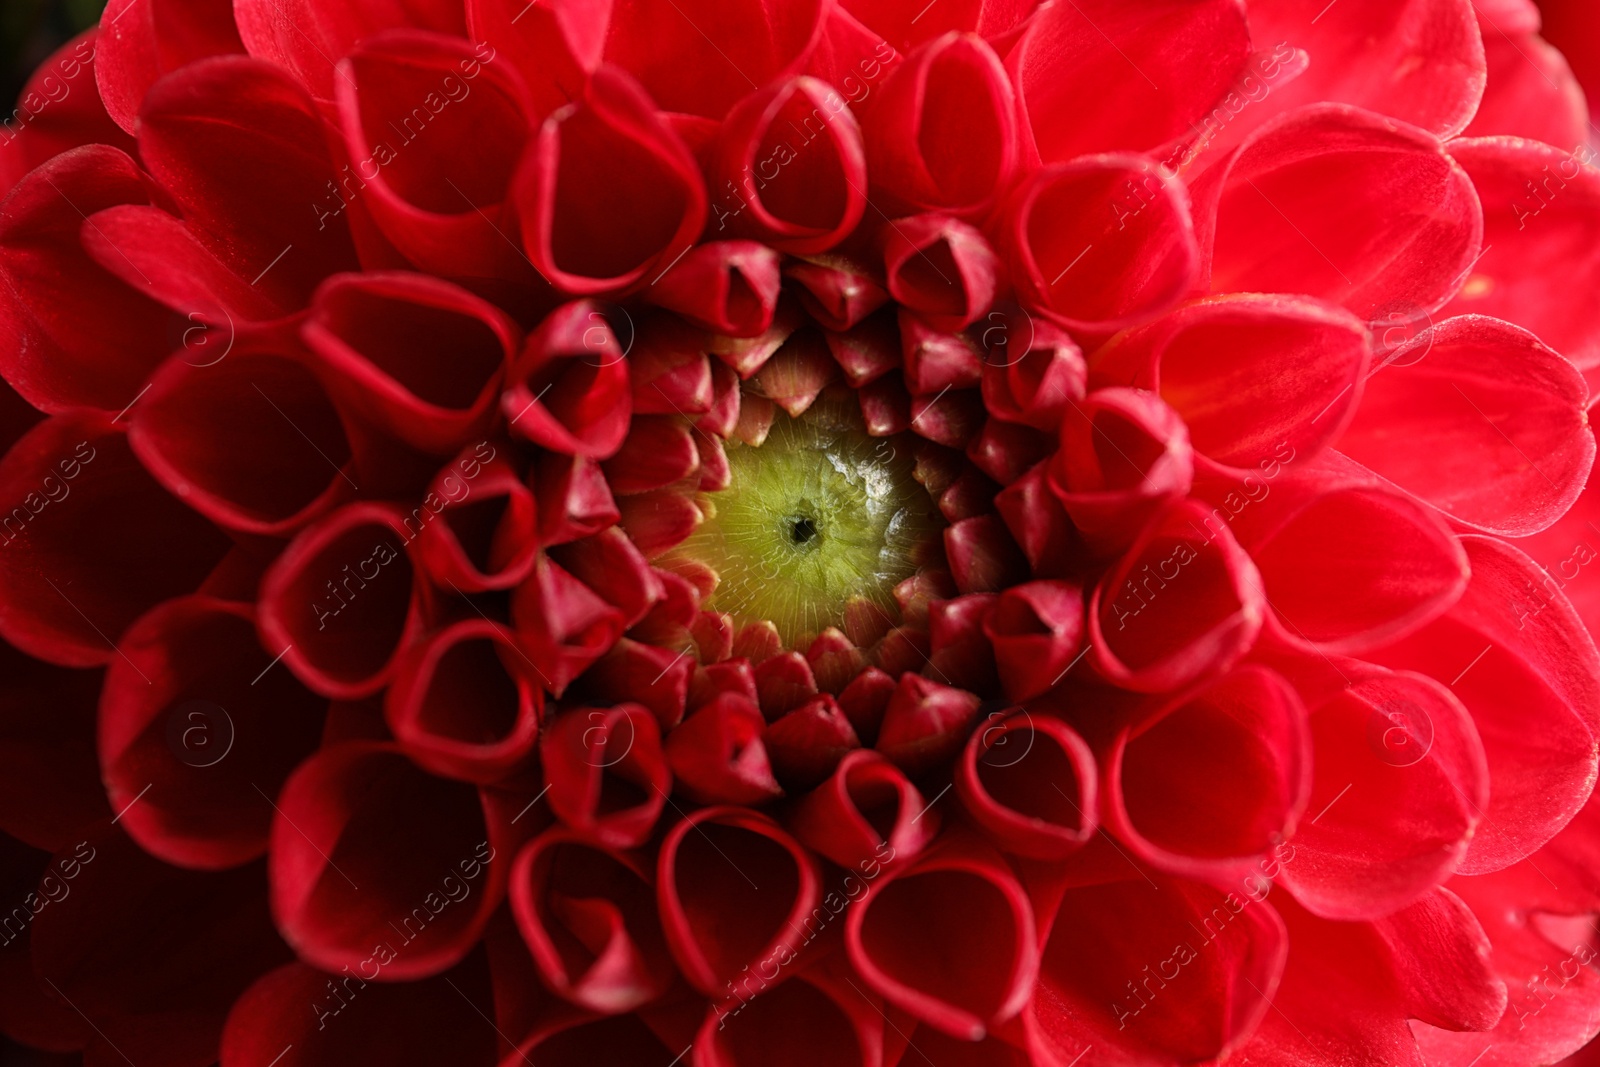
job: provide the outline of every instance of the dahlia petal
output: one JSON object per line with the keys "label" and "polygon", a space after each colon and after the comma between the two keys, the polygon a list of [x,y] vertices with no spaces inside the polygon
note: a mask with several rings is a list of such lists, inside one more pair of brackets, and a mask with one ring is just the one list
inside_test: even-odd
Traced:
{"label": "dahlia petal", "polygon": [[[654,715],[664,732],[676,728],[683,719],[694,666],[688,650],[661,646],[624,637],[580,680],[578,691],[583,699],[597,704],[632,703],[643,705]],[[686,633],[680,637],[687,642],[691,640]]]}
{"label": "dahlia petal", "polygon": [[983,320],[988,323],[979,340],[985,352],[981,381],[985,406],[991,417],[1052,432],[1059,427],[1066,406],[1083,398],[1087,374],[1082,355],[1078,347],[1065,332],[1018,309],[1015,313],[992,311]]}
{"label": "dahlia petal", "polygon": [[690,497],[671,490],[665,490],[625,498],[620,502],[621,526],[647,558],[654,559],[687,539],[703,519],[703,514]]}
{"label": "dahlia petal", "polygon": [[358,267],[348,227],[323,223],[309,207],[322,201],[335,174],[316,106],[282,68],[245,56],[227,56],[200,60],[165,76],[146,94],[139,117],[139,154],[155,180],[167,191],[197,238],[240,278],[252,279],[284,307],[303,307],[318,283],[334,272]]}
{"label": "dahlia petal", "polygon": [[777,653],[756,663],[753,674],[761,710],[767,722],[774,721],[790,711],[801,706],[817,694],[818,690],[815,678],[805,657],[793,650]]}
{"label": "dahlia petal", "polygon": [[183,350],[160,369],[130,419],[129,444],[142,463],[169,491],[220,525],[248,533],[285,536],[343,502],[353,491],[352,450],[339,412],[297,351],[287,344],[279,351],[245,342],[223,351]]}
{"label": "dahlia petal", "polygon": [[[892,45],[889,51],[892,56],[894,48],[911,51],[918,45],[953,31],[976,34],[990,40],[1010,38],[1031,17],[1040,5],[1037,0],[961,0],[929,10],[912,0],[846,0],[840,6]],[[860,73],[870,82],[876,77],[864,68]]]}
{"label": "dahlia petal", "polygon": [[332,6],[311,0],[234,0],[234,13],[245,48],[252,55],[274,63],[292,73],[318,100],[332,100],[339,77],[336,63],[351,53],[358,42],[385,30],[406,28],[459,37],[466,35],[464,5],[458,0],[348,0]]}
{"label": "dahlia petal", "polygon": [[[1561,1062],[1591,1040],[1600,1027],[1600,981],[1591,965],[1596,956],[1588,919],[1554,921],[1556,917],[1529,909],[1511,870],[1497,876],[1455,880],[1452,884],[1480,921],[1492,950],[1489,961],[1493,973],[1509,990],[1505,1013],[1486,1033],[1456,1032],[1425,1024],[1414,1027],[1419,1047],[1429,1064],[1458,1064],[1477,1056],[1490,1067],[1507,1067],[1518,1063]],[[1538,874],[1531,876],[1546,885]]]}
{"label": "dahlia petal", "polygon": [[820,899],[820,874],[815,859],[773,820],[757,812],[735,807],[707,807],[691,813],[667,832],[658,856],[656,882],[659,908],[666,939],[682,974],[699,992],[717,999],[732,994],[734,980],[745,967],[794,958],[806,934],[800,922],[810,916]]}
{"label": "dahlia petal", "polygon": [[[899,1058],[890,1055],[886,1062],[889,1066],[912,1067],[922,1055],[943,1067],[1029,1067],[1034,1061],[1027,1050],[1008,1043],[995,1036],[989,1036],[979,1042],[971,1042],[951,1037],[923,1023],[903,1037],[905,1045]],[[897,1044],[901,1035],[890,1034]]]}
{"label": "dahlia petal", "polygon": [[400,661],[385,700],[385,715],[398,743],[410,758],[434,773],[471,782],[490,783],[506,776],[529,756],[537,743],[544,703],[536,672],[505,627],[483,618],[468,618],[445,627],[411,646]]}
{"label": "dahlia petal", "polygon": [[758,337],[770,327],[776,307],[780,285],[780,256],[770,248],[752,241],[721,241],[697,245],[646,290],[646,297],[656,305],[678,312],[691,322],[714,332],[736,337]]}
{"label": "dahlia petal", "polygon": [[970,336],[940,329],[922,317],[900,308],[897,313],[900,331],[905,385],[915,396],[924,397],[954,389],[969,389],[980,384],[984,354]]}
{"label": "dahlia petal", "polygon": [[881,727],[877,730],[875,748],[909,774],[917,774],[943,763],[960,750],[977,715],[980,699],[974,694],[910,674],[903,674],[885,709]]}
{"label": "dahlia petal", "polygon": [[1028,563],[998,515],[983,515],[958,521],[945,530],[944,541],[955,586],[963,593],[996,592],[1026,580]]}
{"label": "dahlia petal", "polygon": [[605,458],[617,452],[627,435],[631,415],[629,371],[624,361],[626,355],[597,303],[579,300],[557,309],[530,335],[514,367],[500,405],[513,433],[553,451],[589,458]]}
{"label": "dahlia petal", "polygon": [[[841,707],[864,744],[875,744],[889,704],[898,688],[898,684],[892,676],[877,667],[868,667],[857,675],[838,695]],[[861,632],[857,637],[866,637],[867,633]]]}
{"label": "dahlia petal", "polygon": [[1483,212],[1468,175],[1428,133],[1355,108],[1322,105],[1289,113],[1251,136],[1228,162],[1205,175],[1195,193],[1196,202],[1214,204],[1202,217],[1203,245],[1210,247],[1205,270],[1212,291],[1299,293],[1344,306],[1367,321],[1420,319],[1444,304],[1460,285],[1483,245]]}
{"label": "dahlia petal", "polygon": [[[682,5],[648,0],[629,5],[624,17],[613,18],[605,48],[605,59],[631,72],[663,109],[720,119],[755,86],[767,85],[800,71],[820,38],[823,21],[833,5],[817,0],[783,3],[772,0],[683,0]],[[684,70],[694,70],[694,77],[684,77]]]}
{"label": "dahlia petal", "polygon": [[210,871],[236,866],[266,853],[272,813],[257,790],[277,791],[294,766],[318,746],[327,704],[282,670],[263,675],[273,659],[258,642],[252,610],[206,597],[188,597],[166,602],[139,620],[123,637],[123,654],[110,668],[100,703],[99,748],[108,796],[128,834],[147,852],[178,866]]}
{"label": "dahlia petal", "polygon": [[921,215],[893,221],[883,232],[885,265],[888,291],[903,308],[917,313],[933,328],[953,331],[966,328],[991,306],[1002,271],[998,257],[980,232],[957,219],[939,215]]}
{"label": "dahlia petal", "polygon": [[794,790],[809,788],[829,778],[845,755],[861,746],[850,722],[831,695],[820,693],[766,727],[763,738],[774,773]]}
{"label": "dahlia petal", "polygon": [[1201,256],[1186,185],[1146,156],[1098,155],[1052,164],[1039,171],[1014,195],[1004,234],[1013,281],[1024,304],[1070,329],[1108,334],[1164,311],[1191,289],[1199,276]]}
{"label": "dahlia petal", "polygon": [[901,770],[878,753],[868,749],[856,749],[844,756],[828,779],[801,799],[787,816],[787,826],[803,844],[847,870],[858,870],[875,877],[881,867],[908,861],[922,851],[938,832],[939,813],[930,811],[921,794]]}
{"label": "dahlia petal", "polygon": [[1470,575],[1465,553],[1442,517],[1421,503],[1331,459],[1268,482],[1269,467],[1260,477],[1204,487],[1204,495],[1216,504],[1211,516],[1228,524],[1259,569],[1270,605],[1273,631],[1284,640],[1328,651],[1356,651],[1387,643],[1437,617],[1458,599]]}
{"label": "dahlia petal", "polygon": [[1095,554],[1110,554],[1130,543],[1139,530],[1167,503],[1188,493],[1193,479],[1193,456],[1186,426],[1174,410],[1154,394],[1141,390],[1112,388],[1094,391],[1064,417],[1061,429],[1061,448],[1049,466],[1049,486]]}
{"label": "dahlia petal", "polygon": [[114,205],[146,203],[149,195],[137,165],[118,149],[93,144],[59,155],[23,179],[0,206],[0,275],[6,284],[0,294],[0,330],[5,331],[0,370],[11,387],[38,408],[52,412],[81,404],[118,412],[136,396],[150,370],[176,345],[168,333],[169,314],[147,294],[130,289],[109,272],[98,267],[79,239],[86,218]]}
{"label": "dahlia petal", "polygon": [[[497,308],[443,281],[416,274],[375,272],[332,278],[319,289],[311,315],[302,327],[304,338],[343,405],[379,425],[385,431],[417,447],[435,453],[451,452],[485,429],[493,417],[501,386],[520,338],[515,325]],[[437,360],[440,350],[453,355],[448,365]]]}
{"label": "dahlia petal", "polygon": [[[397,746],[382,743],[347,742],[324,748],[300,766],[278,796],[268,868],[274,914],[280,931],[305,962],[334,973],[348,966],[359,973],[379,962],[384,981],[408,981],[439,973],[459,963],[475,945],[503,893],[511,857],[505,854],[509,824],[474,787],[425,774],[408,761]],[[459,895],[449,882],[465,886],[477,896]]]}
{"label": "dahlia petal", "polygon": [[1481,16],[1487,73],[1485,92],[1480,107],[1463,133],[1467,137],[1514,136],[1558,146],[1581,146],[1586,144],[1589,112],[1581,86],[1562,54],[1533,32],[1509,37]]}
{"label": "dahlia petal", "polygon": [[970,221],[983,219],[1009,184],[1017,162],[1013,92],[1007,73],[993,49],[979,37],[951,32],[920,47],[884,81],[879,98],[863,114],[863,132],[873,189],[890,214],[942,213]]}
{"label": "dahlia petal", "polygon": [[821,336],[813,331],[804,331],[789,337],[751,377],[761,395],[770,400],[792,417],[798,417],[806,411],[827,386],[839,376],[839,369]]}
{"label": "dahlia petal", "polygon": [[583,1067],[595,1064],[625,1063],[639,1067],[674,1067],[674,1055],[681,1060],[688,1048],[668,1045],[660,1034],[636,1014],[592,1017],[586,1013],[575,1018],[568,1015],[557,1015],[544,1020],[520,1042],[508,1061],[536,1063],[541,1067]]}
{"label": "dahlia petal", "polygon": [[544,545],[559,545],[597,533],[618,523],[619,512],[598,463],[587,457],[546,453],[539,457],[537,467],[531,480],[537,498],[542,504],[539,510],[539,540]]}
{"label": "dahlia petal", "polygon": [[1036,578],[1061,577],[1068,568],[1077,535],[1070,519],[1050,487],[1046,463],[1040,463],[996,495],[995,505],[1015,540],[1022,550]]}
{"label": "dahlia petal", "polygon": [[[783,265],[783,276],[796,282],[801,288],[798,294],[807,311],[829,331],[851,331],[887,302],[888,295],[882,284],[861,266],[838,256],[820,255],[812,258],[793,258]],[[830,333],[830,344],[853,385],[860,385],[883,371],[862,375],[834,344],[834,335]]]}
{"label": "dahlia petal", "polygon": [[192,361],[203,363],[218,356],[243,324],[276,320],[298,309],[279,302],[279,296],[251,286],[204,245],[186,223],[162,209],[129,204],[92,213],[80,236],[84,250],[102,267],[135,291],[140,291],[186,318],[192,326],[167,331],[169,346],[189,349]]}
{"label": "dahlia petal", "polygon": [[1485,62],[1474,9],[1481,5],[1453,0],[1410,0],[1396,5],[1365,1],[1328,11],[1307,25],[1304,11],[1287,0],[1251,0],[1248,13],[1251,33],[1255,41],[1286,41],[1310,54],[1310,68],[1292,83],[1274,89],[1273,113],[1314,101],[1331,100],[1370,108],[1421,127],[1443,138],[1459,133],[1475,113],[1484,90]]}
{"label": "dahlia petal", "polygon": [[1439,684],[1421,676],[1366,668],[1350,688],[1312,710],[1311,725],[1315,758],[1309,809],[1318,813],[1313,821],[1299,825],[1293,840],[1295,862],[1283,868],[1282,879],[1298,901],[1314,914],[1331,919],[1375,919],[1401,910],[1444,881],[1460,862],[1487,800],[1489,779],[1482,744],[1464,707]]}
{"label": "dahlia petal", "polygon": [[[44,664],[0,642],[0,666],[8,682],[0,696],[0,829],[36,849],[55,851],[81,838],[74,836],[83,827],[111,816],[96,754],[96,723],[102,676],[100,671],[73,671]],[[38,707],[50,706],[49,715],[37,714]]]}
{"label": "dahlia petal", "polygon": [[365,38],[341,63],[334,87],[348,162],[319,194],[314,209],[320,224],[328,225],[358,201],[392,245],[422,270],[455,277],[503,277],[537,285],[532,266],[506,234],[512,228],[506,204],[519,159],[543,114],[520,78],[496,58],[494,46],[437,34],[396,29]]}
{"label": "dahlia petal", "polygon": [[1600,707],[1600,663],[1591,640],[1560,592],[1547,586],[1547,576],[1517,549],[1487,537],[1463,537],[1473,576],[1464,596],[1448,613],[1419,632],[1370,658],[1393,668],[1417,670],[1445,683],[1471,714],[1488,759],[1489,799],[1459,872],[1476,875],[1500,870],[1531,855],[1568,823],[1589,798],[1596,770],[1595,710]]}
{"label": "dahlia petal", "polygon": [[[844,1067],[882,1067],[886,1018],[875,1001],[865,998],[842,967],[811,969],[774,988],[735,1006],[724,1004],[710,1008],[696,1042],[696,1063],[709,1067],[799,1067],[822,1063]],[[749,978],[741,984],[748,992]]]}
{"label": "dahlia petal", "polygon": [[978,593],[933,602],[929,607],[928,626],[931,650],[929,660],[923,673],[972,692],[991,692],[999,685],[993,648],[982,626],[996,599],[994,594]]}
{"label": "dahlia petal", "polygon": [[302,531],[279,556],[261,582],[258,625],[264,647],[280,650],[286,666],[312,690],[335,699],[355,699],[377,693],[391,679],[400,651],[421,633],[423,588],[417,577],[410,547],[415,534],[399,507],[373,502],[348,504]]}
{"label": "dahlia petal", "polygon": [[105,6],[94,51],[95,77],[99,95],[109,116],[128,134],[136,133],[141,103],[153,84],[165,73],[205,57],[244,52],[229,0],[113,0]]}
{"label": "dahlia petal", "polygon": [[699,709],[668,735],[664,750],[676,782],[689,796],[703,803],[756,805],[781,796],[784,791],[775,778],[763,737],[765,722],[753,699],[729,691],[718,696]]}
{"label": "dahlia petal", "polygon": [[[1419,1067],[1425,1063],[1407,1018],[1459,1030],[1482,1030],[1492,1027],[1506,1006],[1505,986],[1489,969],[1489,943],[1473,911],[1448,890],[1435,889],[1411,906],[1387,918],[1367,923],[1340,923],[1315,918],[1288,901],[1276,902],[1289,928],[1289,960],[1270,1012],[1240,1054],[1270,1065],[1317,1067],[1376,1067],[1382,1063]],[[1329,1003],[1347,1006],[1341,1011],[1327,1011]]]}
{"label": "dahlia petal", "polygon": [[470,40],[488,43],[497,52],[504,53],[529,86],[536,107],[535,118],[544,116],[583,93],[590,73],[600,65],[613,9],[611,0],[599,3],[588,0],[549,0],[530,9],[509,0],[465,0],[468,34]]}
{"label": "dahlia petal", "polygon": [[1083,589],[1068,582],[1048,580],[1014,585],[1000,594],[991,613],[983,621],[983,630],[993,647],[1002,687],[1010,700],[1020,703],[1043,695],[1055,686],[1077,660],[1083,647],[1085,614]]}
{"label": "dahlia petal", "polygon": [[525,154],[512,186],[525,248],[536,269],[558,290],[576,295],[622,291],[659,278],[694,242],[706,219],[706,196],[699,170],[687,148],[659,115],[642,89],[628,76],[609,67],[594,73],[583,99],[548,116]]}
{"label": "dahlia petal", "polygon": [[448,584],[465,593],[513,587],[525,579],[535,565],[538,543],[538,509],[535,497],[509,460],[500,456],[494,446],[483,443],[464,450],[454,463],[442,469],[429,486],[429,495],[443,502],[435,520],[422,527],[418,548],[423,568],[433,582]]}
{"label": "dahlia petal", "polygon": [[1041,1051],[1065,1062],[1089,1048],[1101,1048],[1100,1063],[1149,1060],[1189,1063],[1221,1059],[1240,1046],[1268,1012],[1289,945],[1282,921],[1259,885],[1243,888],[1244,897],[1197,881],[1123,881],[1066,889],[1060,914],[1043,946],[1038,990],[1028,1010]]}
{"label": "dahlia petal", "polygon": [[1009,852],[1040,859],[1058,860],[1083,846],[1097,832],[1098,776],[1092,750],[1070,726],[1056,718],[1032,715],[1024,708],[1011,713],[990,713],[987,726],[972,734],[958,764],[954,783],[965,808],[993,841]]}
{"label": "dahlia petal", "polygon": [[[848,913],[845,937],[850,962],[869,988],[924,1023],[954,1037],[975,1041],[1023,1009],[1038,973],[1038,934],[1027,895],[1001,856],[977,836],[957,835],[945,838],[910,865],[886,872]],[[953,958],[963,961],[959,968],[939,962]]]}
{"label": "dahlia petal", "polygon": [[1216,464],[1234,468],[1254,468],[1286,449],[1304,459],[1315,453],[1342,430],[1358,403],[1369,360],[1369,335],[1360,320],[1341,309],[1303,298],[1257,295],[1216,297],[1175,310],[1148,326],[1125,333],[1095,353],[1090,384],[1139,387],[1158,393],[1184,419],[1195,452]]}
{"label": "dahlia petal", "polygon": [[616,453],[601,465],[612,491],[616,496],[631,496],[672,485],[698,471],[699,457],[691,426],[680,417],[667,415],[638,415],[631,420],[628,435]]}
{"label": "dahlia petal", "polygon": [[[1581,375],[1563,358],[1528,333],[1510,324],[1479,316],[1464,316],[1443,322],[1393,353],[1390,363],[1368,380],[1361,407],[1337,443],[1339,450],[1438,509],[1459,525],[1512,537],[1536,533],[1554,523],[1580,495],[1596,450],[1584,411],[1587,391]],[[1396,438],[1409,442],[1404,450],[1391,446]]]}
{"label": "dahlia petal", "polygon": [[1269,670],[1248,665],[1146,713],[1119,729],[1102,756],[1106,823],[1137,858],[1171,874],[1200,879],[1248,878],[1275,845],[1293,835],[1312,786],[1312,738],[1304,705],[1289,683]]}
{"label": "dahlia petal", "polygon": [[572,831],[551,828],[524,847],[518,855],[511,875],[509,898],[519,929],[543,981],[557,994],[586,1010],[611,1014],[627,1012],[658,998],[670,988],[674,973],[657,914],[653,869],[636,854],[594,846]]}
{"label": "dahlia petal", "polygon": [[553,557],[566,571],[622,613],[624,627],[633,627],[646,617],[652,606],[666,594],[662,579],[649,565],[637,548],[620,530],[612,527],[554,550]]}
{"label": "dahlia petal", "polygon": [[32,918],[32,958],[38,978],[51,987],[52,1002],[67,1001],[96,1031],[85,1062],[107,1065],[131,1055],[138,1062],[199,1066],[215,1060],[218,1040],[231,1004],[259,974],[287,961],[288,954],[273,930],[260,866],[215,873],[184,871],[153,859],[114,827],[102,823],[56,854],[57,871],[76,870],[70,881],[71,904],[46,907]]}
{"label": "dahlia petal", "polygon": [[221,1036],[221,1065],[230,1067],[338,1067],[370,1056],[397,1067],[420,1067],[446,1059],[463,1067],[492,1067],[497,1061],[494,1031],[483,1025],[484,1013],[494,1009],[490,975],[482,953],[475,953],[442,974],[410,982],[371,982],[367,968],[380,966],[375,956],[348,972],[332,976],[301,963],[288,964],[259,977],[234,1005]]}
{"label": "dahlia petal", "polygon": [[709,416],[716,410],[719,394],[716,373],[704,345],[704,333],[675,316],[662,314],[646,320],[633,346],[627,350],[634,412],[642,414],[680,414],[686,416]]}
{"label": "dahlia petal", "polygon": [[715,145],[709,151],[708,181],[713,191],[714,236],[746,236],[758,239],[781,251],[802,255],[823,252],[839,243],[860,222],[866,205],[867,165],[857,120],[837,91],[817,78],[801,77],[746,96],[730,112]]}
{"label": "dahlia petal", "polygon": [[539,747],[552,810],[569,826],[597,845],[608,848],[633,848],[647,839],[664,806],[672,780],[662,749],[661,731],[654,717],[641,705],[624,704],[608,709],[572,709],[555,718],[545,730]]}
{"label": "dahlia petal", "polygon": [[[1048,164],[1098,152],[1154,149],[1187,132],[1236,79],[1250,52],[1251,35],[1245,22],[1245,5],[1229,0],[1123,6],[1112,0],[1084,0],[1083,5],[1043,6],[1006,60],[1039,155]],[[1097,106],[1086,111],[1081,102],[1093,98]]]}
{"label": "dahlia petal", "polygon": [[141,614],[163,600],[194,591],[227,549],[226,537],[167,493],[141,466],[114,421],[94,412],[77,411],[60,414],[34,427],[0,461],[0,534],[6,541],[0,556],[0,636],[31,656],[66,666],[98,666],[119,655],[115,640]]}
{"label": "dahlia petal", "polygon": [[[137,145],[108,114],[94,77],[100,31],[96,25],[63,44],[37,68],[22,87],[4,136],[0,136],[0,196],[9,191],[24,175],[59,154],[89,144],[108,145],[131,153]],[[17,168],[14,176],[3,173],[13,164]]]}
{"label": "dahlia petal", "polygon": [[1485,255],[1475,265],[1446,313],[1478,313],[1505,319],[1536,333],[1541,340],[1585,369],[1600,362],[1600,316],[1583,300],[1554,300],[1554,294],[1600,281],[1600,255],[1594,251],[1595,234],[1600,233],[1600,173],[1588,148],[1562,149],[1503,136],[1453,142],[1449,151],[1472,178],[1485,208]]}
{"label": "dahlia petal", "polygon": [[1092,593],[1087,615],[1091,665],[1106,679],[1123,688],[1141,692],[1166,692],[1228,669],[1250,649],[1260,631],[1267,606],[1258,570],[1225,525],[1213,529],[1212,518],[1196,500],[1177,503],[1151,521],[1123,558],[1102,579]]}

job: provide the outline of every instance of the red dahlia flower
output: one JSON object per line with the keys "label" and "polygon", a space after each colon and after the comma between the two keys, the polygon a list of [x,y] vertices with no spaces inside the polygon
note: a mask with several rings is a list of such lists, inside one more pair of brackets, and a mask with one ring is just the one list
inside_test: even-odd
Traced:
{"label": "red dahlia flower", "polygon": [[1584,372],[1600,366],[1600,187],[1583,95],[1528,0],[1016,0],[595,0],[113,0],[100,25],[41,66],[0,144],[0,431],[0,848],[0,1031],[63,1062],[144,1067],[612,1067],[1116,1067],[1189,1064],[1474,1067],[1555,1063],[1600,1032],[1600,807],[1592,800],[1600,732],[1600,505],[1583,491],[1595,453]]}

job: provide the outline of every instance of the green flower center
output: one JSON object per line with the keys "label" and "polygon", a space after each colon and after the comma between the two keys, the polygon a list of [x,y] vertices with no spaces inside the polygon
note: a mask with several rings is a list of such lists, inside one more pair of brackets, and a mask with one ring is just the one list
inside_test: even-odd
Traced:
{"label": "green flower center", "polygon": [[915,477],[914,442],[905,437],[873,438],[866,433],[854,397],[822,398],[797,419],[779,413],[764,441],[754,446],[731,441],[727,447],[731,478],[728,489],[701,498],[706,521],[670,555],[706,564],[717,573],[717,585],[706,607],[732,615],[736,626],[770,620],[787,646],[803,650],[817,634],[860,613],[893,622],[900,620],[894,586],[917,573],[936,545],[943,521],[929,494]]}

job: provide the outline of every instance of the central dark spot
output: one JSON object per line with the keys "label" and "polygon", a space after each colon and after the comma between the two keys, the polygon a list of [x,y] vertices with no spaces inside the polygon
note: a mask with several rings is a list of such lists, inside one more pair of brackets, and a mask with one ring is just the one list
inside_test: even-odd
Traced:
{"label": "central dark spot", "polygon": [[797,516],[789,518],[789,529],[792,542],[796,544],[806,544],[817,536],[818,531],[814,520],[808,517]]}

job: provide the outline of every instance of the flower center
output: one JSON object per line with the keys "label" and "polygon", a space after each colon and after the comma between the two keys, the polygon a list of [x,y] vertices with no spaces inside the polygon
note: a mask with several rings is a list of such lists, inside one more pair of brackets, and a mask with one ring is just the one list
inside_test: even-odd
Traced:
{"label": "flower center", "polygon": [[707,607],[733,616],[736,627],[763,620],[772,622],[788,647],[803,649],[826,627],[844,627],[857,613],[894,623],[900,620],[893,589],[926,562],[944,523],[927,490],[915,479],[914,441],[902,438],[873,438],[867,434],[852,395],[821,398],[798,418],[778,414],[766,438],[756,445],[729,442],[729,488],[702,498],[705,521],[672,555],[709,566],[718,577]]}

